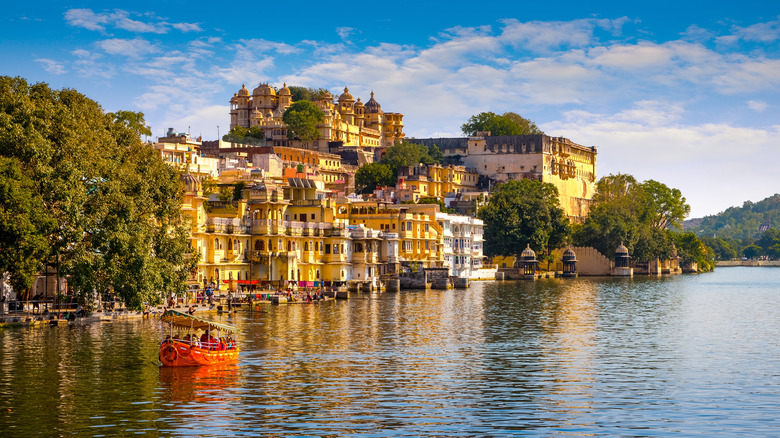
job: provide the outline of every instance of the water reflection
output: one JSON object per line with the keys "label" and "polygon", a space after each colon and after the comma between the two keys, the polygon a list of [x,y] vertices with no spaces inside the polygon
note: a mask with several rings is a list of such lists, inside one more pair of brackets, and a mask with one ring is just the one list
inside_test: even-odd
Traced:
{"label": "water reflection", "polygon": [[361,434],[432,436],[506,435],[531,432],[543,435],[644,435],[649,434],[776,435],[778,410],[780,310],[776,294],[780,287],[780,270],[723,270],[711,275],[664,278],[545,280],[531,282],[475,283],[467,290],[405,292],[398,294],[365,294],[345,302],[261,307],[259,312],[213,316],[240,327],[241,359],[238,365],[215,368],[161,369],[155,365],[159,335],[156,321],[130,321],[67,327],[0,330],[0,429],[13,436],[35,433],[51,435],[114,435],[223,436],[292,435],[345,436]]}

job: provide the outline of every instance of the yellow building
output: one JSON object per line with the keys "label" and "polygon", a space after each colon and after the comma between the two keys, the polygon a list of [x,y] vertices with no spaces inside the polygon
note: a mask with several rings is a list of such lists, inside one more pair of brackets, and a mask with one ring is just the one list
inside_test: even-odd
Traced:
{"label": "yellow building", "polygon": [[372,93],[369,101],[364,104],[359,97],[356,101],[346,88],[336,101],[328,91],[315,103],[326,115],[323,123],[318,124],[320,138],[310,143],[288,140],[286,126],[282,120],[284,112],[293,103],[290,91],[285,84],[278,92],[267,83],[258,85],[251,93],[243,86],[230,100],[231,129],[239,125],[246,128],[257,126],[265,131],[267,144],[271,146],[293,146],[325,152],[330,152],[330,144],[335,143],[342,146],[357,146],[367,148],[374,148],[391,146],[405,135],[403,131],[403,114],[384,112]]}
{"label": "yellow building", "polygon": [[200,257],[197,270],[189,279],[190,284],[235,290],[239,284],[246,283],[249,279],[249,262],[247,249],[250,241],[250,230],[245,218],[246,202],[235,203],[209,200],[204,196],[200,180],[188,172],[181,177],[185,187],[181,213],[192,222],[190,246]]}
{"label": "yellow building", "polygon": [[479,133],[480,135],[469,138],[412,139],[410,141],[428,146],[435,143],[446,157],[458,157],[464,165],[491,179],[494,183],[523,179],[534,179],[555,185],[558,190],[560,205],[572,222],[580,222],[587,216],[590,204],[595,192],[597,151],[595,147],[583,146],[562,137],[551,137],[546,135],[490,136],[490,133]]}
{"label": "yellow building", "polygon": [[400,168],[396,188],[396,194],[398,202],[412,201],[417,202],[420,198],[431,197],[437,198],[443,201],[447,194],[454,194],[476,190],[479,175],[475,170],[460,166],[433,164],[429,165],[419,164],[419,165]]}
{"label": "yellow building", "polygon": [[422,268],[444,267],[443,240],[443,231],[440,225],[436,220],[436,215],[439,211],[439,206],[434,204],[409,204],[393,205],[369,201],[362,202],[343,202],[338,205],[338,218],[348,221],[351,226],[361,226],[382,231],[383,233],[396,235],[399,240],[399,255],[401,263],[408,265],[415,264]]}

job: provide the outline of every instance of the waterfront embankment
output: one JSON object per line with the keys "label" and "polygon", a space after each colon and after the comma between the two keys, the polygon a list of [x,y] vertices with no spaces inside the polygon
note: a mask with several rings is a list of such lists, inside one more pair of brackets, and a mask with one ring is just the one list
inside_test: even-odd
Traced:
{"label": "waterfront embankment", "polygon": [[720,261],[716,262],[716,267],[738,267],[742,266],[747,267],[780,267],[780,260],[731,260],[729,261]]}

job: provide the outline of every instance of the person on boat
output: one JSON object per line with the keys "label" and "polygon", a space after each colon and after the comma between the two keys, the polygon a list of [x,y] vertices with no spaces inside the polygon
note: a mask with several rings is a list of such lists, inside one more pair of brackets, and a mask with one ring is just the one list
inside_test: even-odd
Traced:
{"label": "person on boat", "polygon": [[190,306],[188,310],[188,313],[191,315],[195,313],[195,309],[194,306]]}
{"label": "person on boat", "polygon": [[200,341],[204,348],[212,349],[217,347],[217,340],[213,337],[212,337],[209,329],[206,329],[206,330],[202,336]]}

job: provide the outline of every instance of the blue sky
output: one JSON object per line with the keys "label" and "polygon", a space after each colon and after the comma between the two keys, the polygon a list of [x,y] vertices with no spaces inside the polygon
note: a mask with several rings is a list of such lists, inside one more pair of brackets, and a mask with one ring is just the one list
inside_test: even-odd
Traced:
{"label": "blue sky", "polygon": [[542,2],[497,2],[491,0],[476,2],[379,2],[360,3],[296,2],[280,8],[266,2],[247,5],[192,1],[80,2],[14,2],[5,6],[0,22],[0,75],[22,76],[33,82],[46,81],[56,88],[72,87],[101,103],[106,110],[126,109],[144,112],[157,137],[168,127],[213,139],[229,129],[228,100],[244,83],[251,91],[259,82],[329,88],[337,96],[347,84],[352,94],[366,101],[372,89],[385,111],[403,112],[407,136],[460,136],[460,125],[479,111],[514,111],[536,122],[548,134],[599,147],[598,174],[629,173],[641,180],[654,179],[682,190],[692,208],[691,218],[713,214],[748,200],[757,201],[780,191],[780,98],[780,8],[768,1]]}

